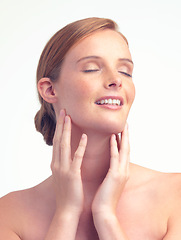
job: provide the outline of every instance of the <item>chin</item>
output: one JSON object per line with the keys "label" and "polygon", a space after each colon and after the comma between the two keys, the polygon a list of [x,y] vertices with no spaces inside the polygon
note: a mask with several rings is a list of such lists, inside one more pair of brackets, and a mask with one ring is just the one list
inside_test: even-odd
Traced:
{"label": "chin", "polygon": [[117,134],[122,132],[124,128],[126,121],[123,123],[124,122],[115,123],[115,122],[111,124],[112,123],[108,123],[100,126],[101,125],[97,125],[94,130],[95,130],[97,134],[98,132],[106,135]]}
{"label": "chin", "polygon": [[122,132],[124,128],[125,127],[121,125],[121,126],[116,127],[118,126],[116,126],[112,127],[111,125],[111,127],[106,129],[106,131],[110,133],[111,134],[118,134]]}
{"label": "chin", "polygon": [[79,119],[72,119],[72,122],[75,128],[80,129],[78,130],[84,133],[90,133],[108,135],[121,133],[123,130],[125,126],[127,118],[122,119],[118,118],[117,119],[110,117],[112,118],[99,118],[93,119],[93,117],[90,121],[90,118],[88,119],[85,118],[80,121],[80,117]]}
{"label": "chin", "polygon": [[121,119],[121,120],[119,119],[115,121],[115,119],[108,119],[105,124],[105,128],[104,126],[105,131],[107,131],[111,133],[115,133],[116,134],[122,132],[125,126],[126,122],[127,119]]}

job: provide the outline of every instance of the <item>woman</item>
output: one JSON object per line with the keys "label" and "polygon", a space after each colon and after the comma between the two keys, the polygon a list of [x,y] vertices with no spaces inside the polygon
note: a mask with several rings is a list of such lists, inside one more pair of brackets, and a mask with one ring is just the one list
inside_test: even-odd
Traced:
{"label": "woman", "polygon": [[[8,194],[0,200],[0,239],[19,240],[59,240],[63,239],[70,240],[76,239],[81,240],[91,239],[112,240],[138,239],[161,240],[181,240],[181,212],[179,203],[181,198],[180,185],[181,178],[180,174],[166,174],[143,168],[129,162],[129,143],[127,117],[135,96],[135,89],[132,79],[133,63],[126,38],[119,32],[115,23],[109,19],[89,18],[72,23],[56,33],[47,44],[41,56],[37,71],[37,86],[41,104],[41,108],[35,118],[36,129],[42,133],[47,144],[53,145],[53,154],[51,166],[52,174],[48,179],[33,188]],[[120,140],[118,133],[121,133]]]}

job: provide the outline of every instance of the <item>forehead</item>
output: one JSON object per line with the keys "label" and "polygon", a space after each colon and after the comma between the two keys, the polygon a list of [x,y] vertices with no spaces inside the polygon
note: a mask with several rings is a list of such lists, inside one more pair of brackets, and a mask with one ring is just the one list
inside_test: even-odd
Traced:
{"label": "forehead", "polygon": [[105,30],[100,30],[81,40],[72,47],[67,53],[65,59],[73,61],[79,59],[77,58],[85,57],[90,55],[94,55],[102,57],[109,57],[113,56],[116,58],[130,58],[131,60],[131,55],[127,44],[123,37],[117,32],[113,30],[107,29]]}

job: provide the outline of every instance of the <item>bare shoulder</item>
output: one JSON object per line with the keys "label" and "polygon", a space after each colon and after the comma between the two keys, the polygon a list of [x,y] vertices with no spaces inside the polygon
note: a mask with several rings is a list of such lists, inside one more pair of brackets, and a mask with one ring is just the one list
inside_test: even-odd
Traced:
{"label": "bare shoulder", "polygon": [[164,173],[166,174],[161,174],[163,175],[157,179],[163,182],[158,185],[161,185],[160,192],[162,193],[161,198],[165,207],[166,211],[168,208],[168,213],[169,213],[168,217],[167,228],[167,232],[164,238],[162,239],[167,240],[172,240],[170,239],[179,240],[181,239],[181,209],[180,205],[181,201],[181,174],[179,173]]}
{"label": "bare shoulder", "polygon": [[22,197],[26,191],[19,191],[17,192],[13,192],[8,194],[0,199],[0,237],[6,239],[11,239],[15,240],[18,239],[22,239],[20,238],[21,232],[20,234],[20,229],[23,223],[24,207],[23,198]]}
{"label": "bare shoulder", "polygon": [[[167,203],[170,207],[171,213],[169,214],[173,214],[174,211],[177,211],[177,208],[179,207],[181,200],[181,173],[162,173],[158,172],[155,176],[156,176],[154,183],[155,186],[157,190],[160,194],[160,197],[163,198],[163,202],[164,201],[168,202]],[[164,199],[165,198],[165,200]]]}
{"label": "bare shoulder", "polygon": [[136,182],[137,186],[142,189],[143,194],[147,196],[148,202],[151,198],[151,203],[153,207],[159,214],[157,215],[160,222],[164,219],[166,220],[167,229],[165,237],[162,239],[167,240],[181,240],[181,209],[180,205],[181,201],[181,173],[165,173],[153,170],[138,166],[133,164],[133,179],[136,178]]}
{"label": "bare shoulder", "polygon": [[[0,199],[0,239],[3,239],[1,236],[7,236],[3,238],[6,239],[11,239],[15,240],[22,239],[28,239],[24,237],[26,232],[38,232],[36,228],[40,227],[42,222],[45,224],[49,224],[45,220],[51,218],[52,210],[51,208],[47,208],[47,206],[50,206],[51,199],[50,198],[50,191],[48,191],[46,183],[42,183],[32,188],[23,190],[10,193]],[[15,237],[9,237],[9,234]],[[31,225],[31,230],[29,229]],[[6,235],[1,235],[5,233]],[[44,222],[41,220],[44,219]]]}
{"label": "bare shoulder", "polygon": [[165,180],[165,184],[163,184],[163,187],[166,188],[167,191],[171,191],[174,195],[179,197],[180,196],[181,198],[181,173],[162,173],[161,176],[162,174],[162,179]]}
{"label": "bare shoulder", "polygon": [[168,200],[173,201],[180,201],[181,199],[181,173],[166,173],[155,171],[154,170],[152,177],[153,175],[153,183],[155,186],[155,187],[161,194],[166,195]]}
{"label": "bare shoulder", "polygon": [[143,193],[147,193],[148,196],[152,196],[154,201],[158,203],[164,204],[171,213],[169,214],[173,213],[173,210],[177,208],[177,206],[181,201],[181,173],[165,173],[157,171],[142,167],[138,165],[132,164],[131,170],[132,174],[131,181],[134,188],[137,189],[137,188],[142,189]]}
{"label": "bare shoulder", "polygon": [[[142,216],[145,222],[144,216],[146,211],[149,216],[149,222],[150,230],[152,225],[155,233],[157,228],[161,234],[163,240],[181,240],[181,209],[180,205],[181,201],[181,173],[165,173],[153,170],[139,166],[135,164],[131,164],[130,171],[130,181],[128,190],[134,197],[134,205],[136,202],[136,209],[135,213],[138,214],[140,210],[140,220]],[[139,207],[142,202],[140,209],[138,209],[138,205]],[[142,211],[144,214],[141,215]],[[131,201],[130,204],[133,204]]]}
{"label": "bare shoulder", "polygon": [[147,185],[154,186],[156,191],[165,192],[169,191],[171,194],[171,192],[176,194],[179,196],[180,193],[181,195],[181,173],[167,173],[161,172],[147,168],[134,164],[133,163],[131,167],[131,171],[133,174],[133,178],[135,182],[135,178],[137,179],[136,182],[138,185],[142,185],[142,184],[148,187]]}
{"label": "bare shoulder", "polygon": [[[28,189],[19,191],[12,192],[4,196],[0,199],[0,208],[7,216],[11,215],[11,217],[15,215],[16,215],[16,219],[21,217],[21,216],[25,209],[26,210],[32,200],[34,196],[34,193],[33,188]],[[17,213],[19,214],[16,214]]]}

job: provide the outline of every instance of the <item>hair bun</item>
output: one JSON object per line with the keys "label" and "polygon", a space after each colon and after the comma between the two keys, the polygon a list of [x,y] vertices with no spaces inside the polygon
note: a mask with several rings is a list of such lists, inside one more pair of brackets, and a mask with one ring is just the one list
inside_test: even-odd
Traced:
{"label": "hair bun", "polygon": [[46,143],[47,144],[51,146],[52,144],[53,146],[53,138],[55,131],[56,124],[55,119],[56,118],[52,118],[52,116],[48,114],[45,110],[41,108],[37,113],[34,119],[36,130],[42,134]]}

